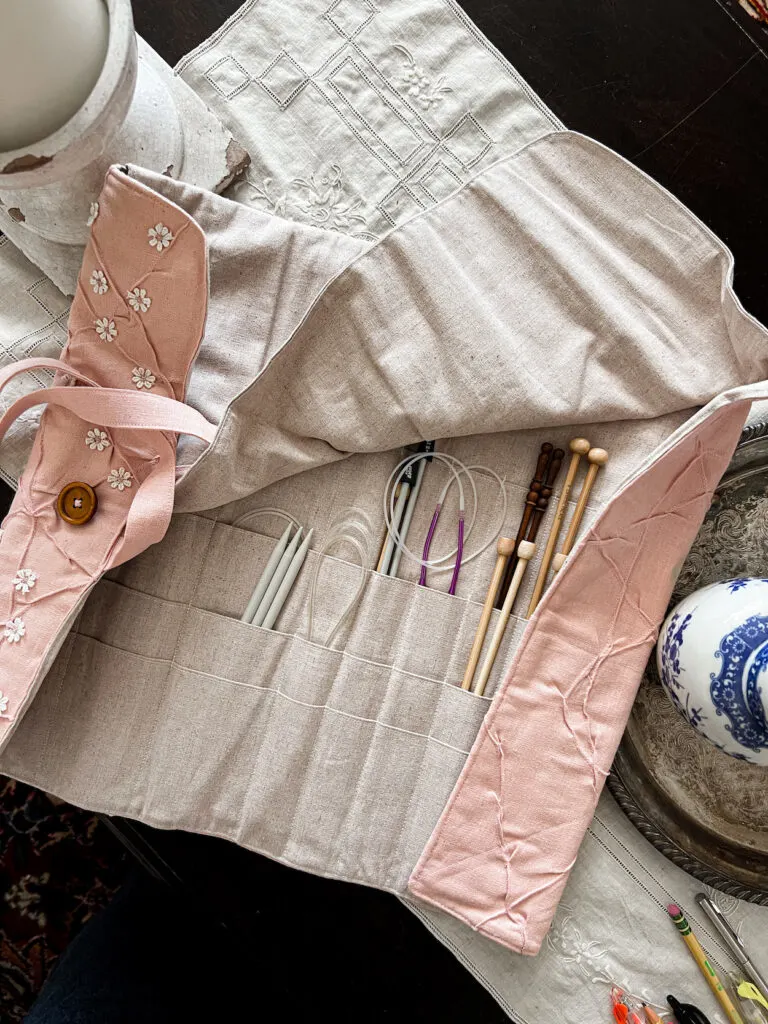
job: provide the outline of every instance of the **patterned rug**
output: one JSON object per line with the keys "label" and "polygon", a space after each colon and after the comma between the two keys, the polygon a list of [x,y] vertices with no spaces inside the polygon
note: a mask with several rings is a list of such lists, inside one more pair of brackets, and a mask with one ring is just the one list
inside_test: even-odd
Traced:
{"label": "patterned rug", "polygon": [[0,983],[0,1022],[7,1024],[23,1020],[58,956],[93,913],[110,901],[128,871],[127,857],[120,843],[95,816],[55,800],[34,789],[0,776]]}

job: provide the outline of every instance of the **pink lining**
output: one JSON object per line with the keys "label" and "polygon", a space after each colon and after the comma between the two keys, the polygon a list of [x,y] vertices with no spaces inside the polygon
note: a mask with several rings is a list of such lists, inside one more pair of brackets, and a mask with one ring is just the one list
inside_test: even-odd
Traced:
{"label": "pink lining", "polygon": [[451,797],[408,883],[412,894],[455,915],[476,930],[515,951],[534,955],[546,934],[612,762],[681,563],[695,537],[719,481],[736,447],[749,404],[742,401],[720,409],[703,421],[612,500],[562,570],[532,618],[507,677],[499,689]]}
{"label": "pink lining", "polygon": [[[19,373],[38,368],[55,371],[54,387],[20,397],[0,419],[0,439],[18,415],[37,404],[46,404],[31,455],[3,528],[0,550],[0,749],[28,705],[89,588],[108,569],[136,555],[164,536],[172,514],[176,473],[176,434],[191,433],[210,443],[216,428],[183,403],[186,381],[202,337],[207,305],[207,255],[203,231],[180,209],[113,168],[106,177],[70,316],[69,339],[61,360],[27,360],[0,371],[0,389]],[[93,486],[99,502],[95,516],[83,526],[73,526],[57,516],[56,499],[63,486],[78,480]],[[149,243],[149,230],[160,222],[170,229],[172,242],[159,253]]]}

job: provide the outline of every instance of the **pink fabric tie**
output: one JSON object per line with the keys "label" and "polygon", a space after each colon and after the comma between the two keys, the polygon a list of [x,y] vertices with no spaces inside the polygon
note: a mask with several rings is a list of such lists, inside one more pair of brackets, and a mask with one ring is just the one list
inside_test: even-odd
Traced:
{"label": "pink fabric tie", "polygon": [[[47,404],[66,408],[86,423],[97,422],[103,426],[194,435],[209,443],[213,440],[217,428],[194,409],[174,399],[118,389],[103,388],[62,361],[47,358],[18,361],[0,371],[0,391],[17,375],[35,369],[57,370],[84,383],[87,387],[56,386],[27,394],[16,400],[0,419],[0,441],[17,417],[34,405]],[[172,513],[175,482],[175,447],[167,443],[161,446],[158,461],[139,487],[128,514],[123,538],[114,555],[115,565],[128,560],[165,536]]]}

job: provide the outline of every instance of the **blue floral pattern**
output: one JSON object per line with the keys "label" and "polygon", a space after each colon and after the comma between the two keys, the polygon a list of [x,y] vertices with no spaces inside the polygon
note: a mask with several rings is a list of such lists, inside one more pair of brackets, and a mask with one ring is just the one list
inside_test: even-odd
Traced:
{"label": "blue floral pattern", "polygon": [[726,585],[731,593],[735,593],[746,587],[749,582],[749,578],[738,578],[726,582]]}
{"label": "blue floral pattern", "polygon": [[725,715],[729,720],[728,730],[739,744],[756,752],[768,748],[768,725],[762,703],[759,679],[768,668],[768,616],[753,615],[723,637],[715,654],[716,658],[723,662],[720,672],[711,674],[711,699],[718,715]]}
{"label": "blue floral pattern", "polygon": [[661,669],[662,681],[673,700],[677,690],[681,690],[681,683],[679,678],[681,673],[680,656],[683,640],[683,636],[692,618],[692,613],[687,614],[682,620],[680,614],[676,612],[670,620],[666,629],[661,654]]}

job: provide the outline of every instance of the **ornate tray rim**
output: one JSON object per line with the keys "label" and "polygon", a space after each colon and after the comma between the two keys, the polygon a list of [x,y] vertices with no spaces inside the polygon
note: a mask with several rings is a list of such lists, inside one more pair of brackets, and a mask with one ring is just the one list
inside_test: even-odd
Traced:
{"label": "ornate tray rim", "polygon": [[[745,901],[768,907],[768,889],[760,890],[729,876],[706,864],[685,850],[660,827],[640,805],[622,777],[622,767],[626,761],[623,749],[627,741],[623,738],[607,780],[608,790],[631,823],[662,855],[703,884]],[[754,442],[763,441],[768,437],[768,420],[761,420],[744,427],[730,470],[722,477],[725,482],[731,475],[743,472],[743,467],[749,463],[749,450]]]}

